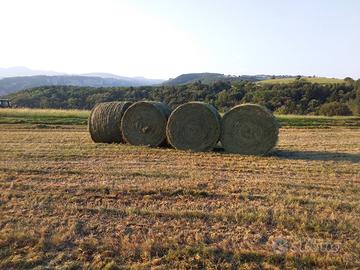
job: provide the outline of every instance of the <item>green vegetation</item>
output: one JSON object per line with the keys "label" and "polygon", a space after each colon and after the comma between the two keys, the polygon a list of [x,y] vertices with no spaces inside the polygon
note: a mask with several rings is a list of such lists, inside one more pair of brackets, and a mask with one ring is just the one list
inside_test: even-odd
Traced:
{"label": "green vegetation", "polygon": [[322,105],[319,110],[319,113],[323,115],[331,116],[340,115],[346,116],[347,115],[352,115],[352,113],[348,106],[339,102],[334,101],[334,102],[327,103]]}
{"label": "green vegetation", "polygon": [[[344,83],[344,80],[335,78],[315,77],[302,77],[300,80],[312,83],[325,84],[333,84]],[[264,80],[257,82],[260,84],[287,84],[296,82],[299,79],[295,77],[293,78],[279,78]]]}
{"label": "green vegetation", "polygon": [[221,74],[219,73],[189,73],[187,74],[183,74],[173,79],[169,79],[168,81],[164,82],[164,85],[180,85],[191,84],[200,82],[204,84],[211,84],[220,81],[238,82],[243,81],[260,81],[270,77],[266,75],[252,75],[254,76],[248,75],[234,76]]}
{"label": "green vegetation", "polygon": [[310,128],[314,128],[323,127],[321,128],[340,126],[344,126],[357,128],[360,127],[360,116],[338,116],[334,117],[322,116],[314,116],[292,115],[276,115],[276,116],[280,123],[282,127],[299,127],[303,128],[305,127]]}
{"label": "green vegetation", "polygon": [[178,85],[185,84],[194,83],[198,81],[202,81],[202,83],[206,83],[213,82],[217,80],[225,79],[225,75],[217,73],[190,73],[188,74],[183,74],[173,79],[169,79],[169,80],[165,82],[165,84],[170,85]]}
{"label": "green vegetation", "polygon": [[70,110],[48,109],[11,109],[0,109],[0,123],[5,124],[16,124],[23,123],[34,124],[67,125],[83,125],[87,123],[87,119],[89,115],[90,111],[80,110]]}
{"label": "green vegetation", "polygon": [[[0,109],[0,124],[21,124],[19,123],[27,124],[54,125],[86,125],[90,111],[86,110],[71,110],[49,109],[21,109],[12,108],[8,109]],[[338,116],[336,117],[320,116],[290,115],[276,115],[276,116],[282,127],[305,127],[309,128],[320,127],[349,126],[347,127],[360,127],[360,116]]]}
{"label": "green vegetation", "polygon": [[[210,84],[205,84],[200,81],[190,84],[175,86],[165,86],[123,87],[100,88],[67,86],[51,86],[35,88],[8,95],[7,98],[11,99],[13,105],[20,107],[43,108],[84,109],[90,110],[96,103],[108,101],[129,101],[150,100],[161,101],[174,108],[181,104],[191,101],[203,101],[211,104],[223,112],[238,104],[247,103],[253,103],[263,105],[277,114],[287,114],[318,115],[322,105],[333,102],[338,102],[347,107],[355,115],[360,113],[360,81],[347,80],[343,83],[335,84],[325,84],[311,83],[301,79],[289,84],[260,84],[255,82],[243,81],[220,80]],[[348,110],[337,111],[341,113]]]}

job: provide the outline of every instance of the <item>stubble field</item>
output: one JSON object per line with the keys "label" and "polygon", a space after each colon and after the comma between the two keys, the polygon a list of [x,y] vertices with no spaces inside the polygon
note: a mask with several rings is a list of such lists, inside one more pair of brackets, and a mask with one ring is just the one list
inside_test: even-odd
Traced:
{"label": "stubble field", "polygon": [[93,144],[84,126],[54,126],[23,124],[0,124],[0,269],[80,269],[84,268],[105,269],[301,269],[323,268],[327,269],[360,268],[360,129],[339,126],[326,128],[281,128],[278,148],[267,157],[240,156],[221,152],[199,153],[184,152],[166,148],[154,149],[124,145]]}

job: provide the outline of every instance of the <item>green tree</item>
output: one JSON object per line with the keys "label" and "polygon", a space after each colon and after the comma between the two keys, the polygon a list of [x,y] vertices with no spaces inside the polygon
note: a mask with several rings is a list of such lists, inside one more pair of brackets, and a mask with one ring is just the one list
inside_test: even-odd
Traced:
{"label": "green tree", "polygon": [[345,76],[344,81],[349,83],[353,83],[355,81],[350,77],[346,77]]}
{"label": "green tree", "polygon": [[331,103],[327,103],[321,106],[319,112],[321,115],[332,116],[347,116],[352,115],[352,113],[349,107],[345,104],[343,104],[339,102],[329,102]]}
{"label": "green tree", "polygon": [[356,96],[355,101],[357,110],[357,114],[360,114],[360,79],[356,81],[356,85],[355,88],[356,92]]}

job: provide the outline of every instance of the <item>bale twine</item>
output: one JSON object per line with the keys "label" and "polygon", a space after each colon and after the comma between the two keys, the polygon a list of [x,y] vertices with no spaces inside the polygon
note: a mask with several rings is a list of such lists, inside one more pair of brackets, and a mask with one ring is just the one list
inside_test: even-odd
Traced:
{"label": "bale twine", "polygon": [[224,115],[221,121],[221,143],[225,150],[229,152],[250,155],[264,155],[274,148],[278,140],[279,125],[272,113],[262,106],[253,104],[246,104],[240,105],[234,107]]}
{"label": "bale twine", "polygon": [[217,110],[211,105],[200,102],[189,102],[178,107],[173,111],[169,118],[167,126],[167,137],[170,144],[176,149],[196,151],[207,151],[212,150],[219,140],[220,134],[220,120],[221,118]]}
{"label": "bale twine", "polygon": [[160,146],[166,142],[166,126],[167,120],[171,112],[170,108],[165,104],[160,102],[142,101],[133,104],[127,109],[122,118],[121,125],[123,136],[125,141],[133,145],[145,145],[153,147]]}
{"label": "bale twine", "polygon": [[94,142],[99,143],[119,143],[123,142],[121,130],[121,119],[125,111],[132,103],[126,102],[105,102],[97,105],[93,108],[90,114],[88,121],[88,128],[91,137]]}

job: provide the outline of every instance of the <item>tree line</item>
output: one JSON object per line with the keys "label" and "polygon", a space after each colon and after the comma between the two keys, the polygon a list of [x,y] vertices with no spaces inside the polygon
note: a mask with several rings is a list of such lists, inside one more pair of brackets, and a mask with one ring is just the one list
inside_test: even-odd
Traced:
{"label": "tree line", "polygon": [[6,96],[12,100],[13,105],[21,107],[42,108],[85,109],[91,109],[95,104],[102,102],[120,100],[134,101],[145,100],[157,100],[167,103],[173,108],[181,104],[191,101],[204,101],[212,104],[221,111],[225,111],[238,104],[245,103],[254,103],[263,105],[274,112],[282,114],[303,114],[348,115],[360,113],[360,80],[355,81],[348,77],[343,83],[335,84],[321,84],[311,83],[301,79],[289,84],[264,84],[248,81],[232,81],[220,80],[210,84],[205,84],[200,81],[191,84],[174,86],[165,85],[159,86],[129,87],[117,87],[101,88],[70,86],[44,86],[30,89]]}

